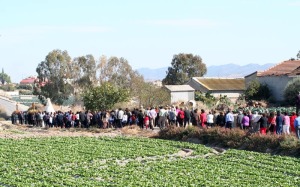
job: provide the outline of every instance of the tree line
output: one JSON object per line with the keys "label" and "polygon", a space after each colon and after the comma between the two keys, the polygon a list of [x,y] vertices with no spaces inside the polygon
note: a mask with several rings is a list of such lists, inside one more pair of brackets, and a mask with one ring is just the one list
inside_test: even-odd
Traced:
{"label": "tree line", "polygon": [[[44,60],[39,63],[36,69],[38,76],[39,83],[35,85],[34,92],[37,95],[41,95],[52,100],[55,104],[61,104],[71,96],[78,102],[84,102],[86,108],[94,110],[105,109],[109,109],[116,103],[127,101],[131,99],[135,101],[139,105],[151,106],[168,103],[170,99],[168,93],[164,88],[158,87],[144,80],[143,76],[131,67],[128,61],[124,57],[119,58],[114,56],[110,57],[102,56],[97,61],[92,54],[76,57],[72,59],[67,51],[57,49],[48,53]],[[196,55],[179,53],[173,57],[171,65],[166,73],[166,77],[163,81],[164,84],[182,84],[188,81],[189,78],[195,76],[203,76],[206,72],[206,66],[202,61],[201,57]]]}

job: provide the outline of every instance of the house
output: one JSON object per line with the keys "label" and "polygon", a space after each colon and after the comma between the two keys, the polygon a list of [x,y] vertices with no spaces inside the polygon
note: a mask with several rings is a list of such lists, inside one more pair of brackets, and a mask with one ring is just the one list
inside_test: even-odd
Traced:
{"label": "house", "polygon": [[195,91],[191,86],[187,85],[165,85],[165,87],[170,93],[171,99],[171,103],[183,102],[187,102],[191,100],[194,100],[194,94]]}
{"label": "house", "polygon": [[284,99],[284,91],[289,81],[291,81],[296,78],[300,76],[300,60],[287,60],[289,61],[284,61],[264,71],[257,71],[249,75],[245,76],[245,81],[246,87],[248,86],[250,82],[254,80],[258,80],[261,84],[266,84],[269,88],[272,94],[272,95],[276,101],[283,101]]}
{"label": "house", "polygon": [[37,79],[36,77],[31,76],[29,77],[24,79],[20,81],[20,85],[28,85],[29,84],[34,85],[34,84]]}
{"label": "house", "polygon": [[222,78],[202,77],[194,77],[189,80],[187,84],[194,88],[196,91],[200,91],[203,93],[209,93],[215,97],[219,97],[220,95],[224,96],[226,95],[232,102],[236,101],[241,94],[244,93],[245,89],[245,79],[243,78]]}

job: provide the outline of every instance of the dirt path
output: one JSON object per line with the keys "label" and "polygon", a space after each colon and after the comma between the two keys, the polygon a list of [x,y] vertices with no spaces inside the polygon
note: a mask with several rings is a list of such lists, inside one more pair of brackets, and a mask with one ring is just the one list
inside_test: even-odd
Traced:
{"label": "dirt path", "polygon": [[107,136],[111,137],[120,136],[133,136],[148,137],[152,137],[157,135],[158,131],[146,130],[142,130],[136,126],[125,127],[122,129],[106,129],[92,128],[88,129],[76,128],[72,128],[68,129],[64,128],[46,128],[34,127],[27,125],[12,125],[10,121],[2,121],[0,124],[0,138],[12,138],[19,139],[17,138],[37,137],[48,137],[59,136],[76,137],[81,136],[94,137]]}

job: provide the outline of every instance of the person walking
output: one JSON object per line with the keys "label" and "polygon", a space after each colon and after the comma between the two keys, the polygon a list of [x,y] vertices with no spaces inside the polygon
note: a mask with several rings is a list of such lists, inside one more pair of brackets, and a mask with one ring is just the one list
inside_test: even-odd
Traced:
{"label": "person walking", "polygon": [[166,115],[167,111],[162,107],[163,106],[159,107],[159,112],[158,127],[159,125],[160,129],[164,129],[165,127],[165,122],[167,114]]}
{"label": "person walking", "polygon": [[229,109],[227,115],[226,113],[225,121],[226,125],[225,123],[225,128],[227,128],[232,129],[234,120],[234,117],[231,109]]}
{"label": "person walking", "polygon": [[189,107],[185,107],[184,114],[184,128],[185,128],[190,125],[191,117],[191,111],[187,108]]}
{"label": "person walking", "polygon": [[284,112],[284,116],[283,129],[283,134],[288,134],[289,136],[290,132],[290,118],[287,112]]}
{"label": "person walking", "polygon": [[237,126],[241,128],[240,129],[244,130],[242,129],[244,129],[243,126],[242,122],[244,115],[241,110],[240,112],[239,110],[239,114],[237,116]]}
{"label": "person walking", "polygon": [[208,127],[212,128],[214,125],[214,119],[213,121],[214,117],[214,116],[210,110],[209,113],[207,116],[207,127]]}
{"label": "person walking", "polygon": [[243,125],[242,129],[244,130],[248,130],[249,129],[250,121],[249,117],[245,111],[243,116],[242,123],[242,127]]}
{"label": "person walking", "polygon": [[264,135],[266,134],[266,132],[268,124],[268,118],[267,118],[265,113],[263,113],[261,117],[258,121],[258,124],[260,128],[260,133]]}
{"label": "person walking", "polygon": [[297,112],[297,117],[294,122],[294,126],[296,134],[299,140],[300,138],[300,111],[298,114]]}
{"label": "person walking", "polygon": [[282,116],[280,111],[277,111],[276,122],[276,133],[277,135],[281,135],[282,133],[283,122],[284,120],[283,116]]}
{"label": "person walking", "polygon": [[204,128],[206,127],[207,119],[207,114],[206,114],[204,109],[201,109],[200,119],[201,127]]}

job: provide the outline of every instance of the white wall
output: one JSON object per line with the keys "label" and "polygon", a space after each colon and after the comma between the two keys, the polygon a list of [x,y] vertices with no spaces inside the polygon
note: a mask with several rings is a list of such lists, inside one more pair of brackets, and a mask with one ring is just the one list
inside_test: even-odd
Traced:
{"label": "white wall", "polygon": [[286,85],[287,87],[288,82],[292,80],[293,79],[292,77],[284,76],[267,76],[263,77],[258,77],[259,82],[267,84],[272,94],[277,101],[283,101],[284,99],[284,92]]}
{"label": "white wall", "polygon": [[171,103],[175,103],[179,101],[184,102],[186,102],[190,100],[194,100],[194,91],[189,91],[191,92],[185,91],[181,92],[171,92]]}

